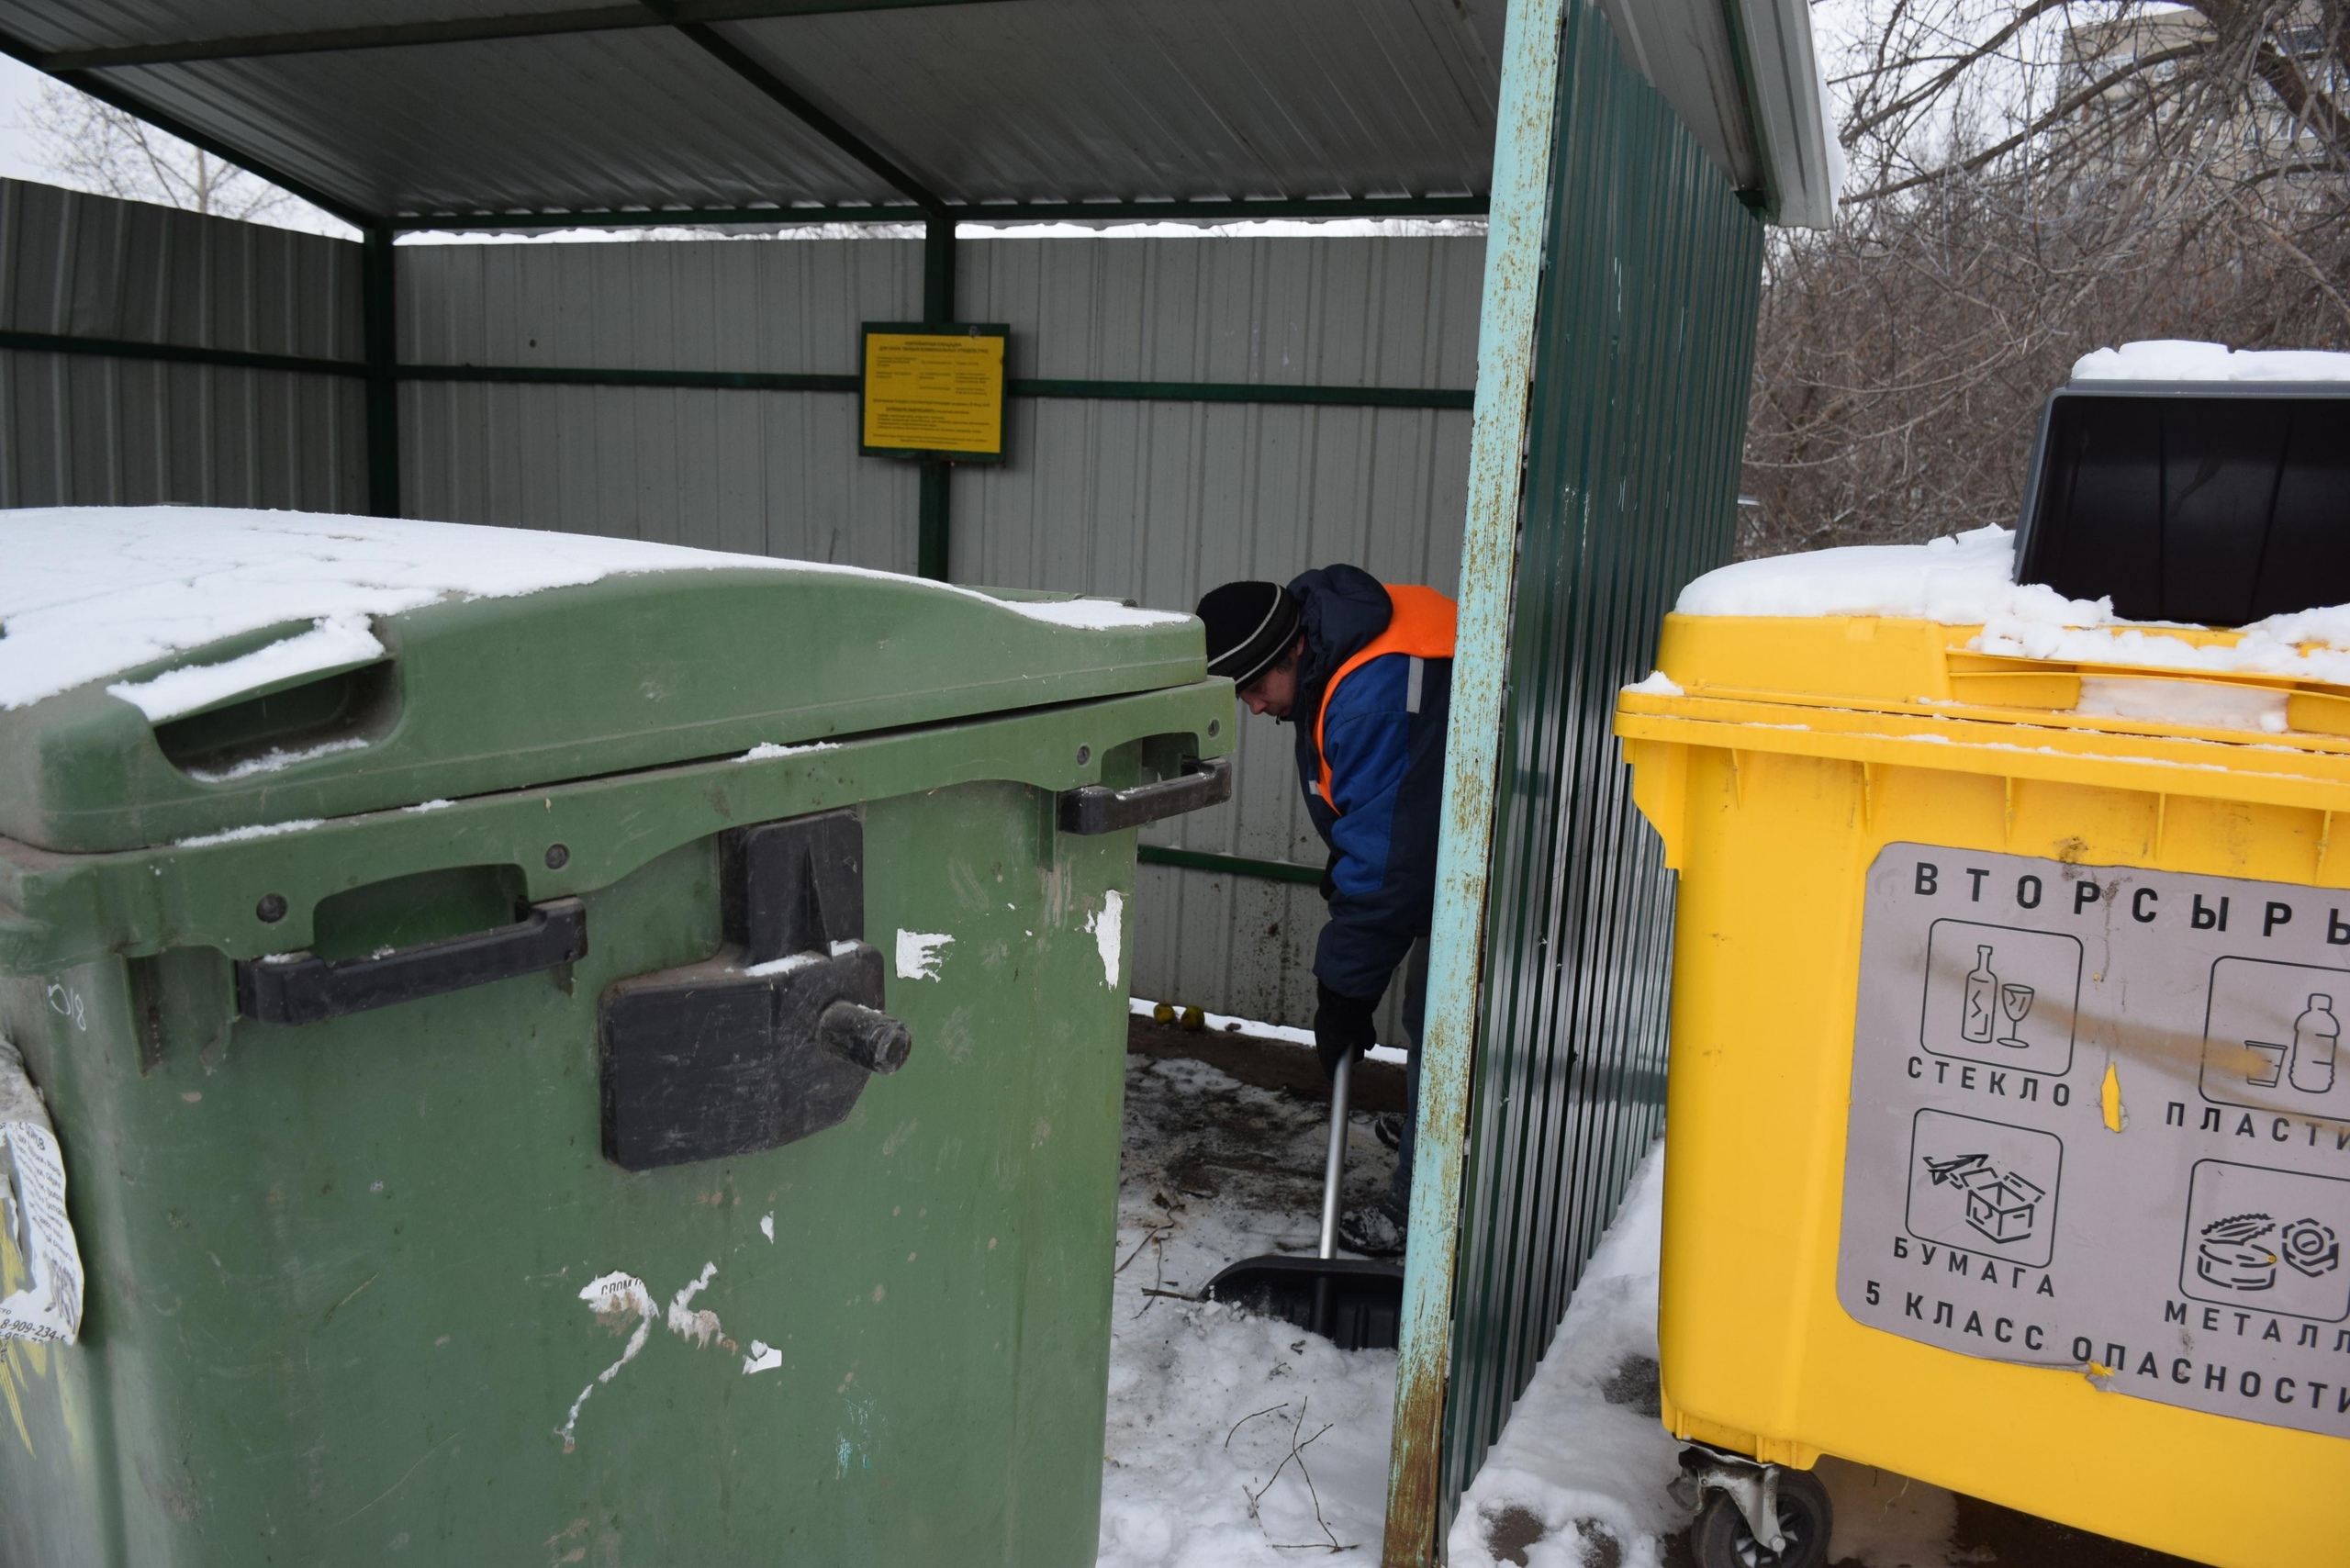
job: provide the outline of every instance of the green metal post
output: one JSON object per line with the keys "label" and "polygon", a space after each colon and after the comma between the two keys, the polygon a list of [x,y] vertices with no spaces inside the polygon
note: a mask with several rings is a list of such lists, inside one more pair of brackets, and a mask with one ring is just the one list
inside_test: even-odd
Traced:
{"label": "green metal post", "polygon": [[399,443],[397,398],[394,230],[370,227],[364,233],[362,291],[364,355],[365,366],[368,508],[372,516],[400,516]]}
{"label": "green metal post", "polygon": [[1614,762],[1614,690],[1651,669],[1656,635],[1682,585],[1729,558],[1764,231],[1659,93],[1633,69],[1589,0],[1528,0],[1509,9],[1499,101],[1440,843],[1438,846],[1383,1568],[1423,1568],[1440,1560],[1460,1499],[1528,1384],[1591,1254],[1663,1120],[1674,885]]}
{"label": "green metal post", "polygon": [[1475,423],[1462,553],[1460,633],[1455,663],[1420,1071],[1415,1162],[1382,1568],[1424,1568],[1439,1561],[1442,1456],[1466,1135],[1486,920],[1486,903],[1517,559],[1523,457],[1548,211],[1564,0],[1535,0],[1508,9],[1480,337]]}
{"label": "green metal post", "polygon": [[923,319],[928,326],[942,326],[956,319],[956,262],[957,221],[953,217],[934,212],[926,218],[923,258]]}
{"label": "green metal post", "polygon": [[920,491],[917,554],[917,576],[944,582],[948,577],[950,464],[925,458],[920,462]]}
{"label": "green metal post", "polygon": [[[926,459],[920,464],[920,492],[916,572],[922,577],[942,581],[948,578],[950,531],[950,464]],[[927,326],[940,327],[955,319],[956,219],[934,213],[926,220],[923,256],[923,320]]]}

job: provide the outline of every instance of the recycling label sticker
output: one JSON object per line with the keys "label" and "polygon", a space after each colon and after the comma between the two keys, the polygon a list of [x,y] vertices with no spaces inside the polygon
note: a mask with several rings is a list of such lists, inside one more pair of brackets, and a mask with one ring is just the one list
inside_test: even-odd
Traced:
{"label": "recycling label sticker", "polygon": [[1862,1324],[1966,1355],[2086,1372],[2114,1393],[2322,1434],[2350,1437],[2350,892],[1897,844],[1882,851],[1867,876],[1838,1278],[1839,1301]]}

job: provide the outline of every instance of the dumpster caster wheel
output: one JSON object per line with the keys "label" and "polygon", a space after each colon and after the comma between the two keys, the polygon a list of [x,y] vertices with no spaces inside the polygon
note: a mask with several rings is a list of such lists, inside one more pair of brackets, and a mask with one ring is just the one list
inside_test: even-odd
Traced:
{"label": "dumpster caster wheel", "polygon": [[1777,1468],[1774,1475],[1776,1513],[1782,1543],[1775,1551],[1759,1542],[1738,1499],[1726,1488],[1707,1487],[1707,1500],[1692,1534],[1693,1553],[1700,1568],[1826,1568],[1832,1518],[1830,1504],[1821,1483],[1809,1472]]}

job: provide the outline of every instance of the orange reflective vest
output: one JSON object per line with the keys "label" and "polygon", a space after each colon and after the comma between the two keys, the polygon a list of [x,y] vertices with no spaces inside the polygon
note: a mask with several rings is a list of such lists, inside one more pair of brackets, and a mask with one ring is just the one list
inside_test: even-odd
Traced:
{"label": "orange reflective vest", "polygon": [[1386,655],[1400,654],[1424,659],[1453,657],[1456,636],[1457,603],[1432,589],[1416,585],[1385,585],[1393,607],[1389,626],[1340,666],[1326,685],[1316,714],[1315,739],[1320,796],[1335,813],[1339,811],[1333,798],[1333,774],[1324,745],[1323,721],[1344,679],[1362,666]]}

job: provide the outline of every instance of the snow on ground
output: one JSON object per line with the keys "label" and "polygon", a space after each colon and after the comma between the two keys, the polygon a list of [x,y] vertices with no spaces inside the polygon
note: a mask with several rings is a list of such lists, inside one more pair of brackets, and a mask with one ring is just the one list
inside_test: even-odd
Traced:
{"label": "snow on ground", "polygon": [[183,651],[306,620],[315,625],[237,658],[165,674],[118,692],[158,720],[300,675],[362,663],[384,652],[366,622],[453,598],[504,598],[591,583],[620,573],[736,568],[886,579],[987,604],[1001,611],[1054,626],[1093,630],[1179,622],[1189,617],[1091,599],[1010,602],[973,590],[856,567],[705,551],[627,539],[405,520],[201,507],[29,508],[0,514],[0,555],[10,564],[0,578],[0,710],[20,707]]}
{"label": "snow on ground", "polygon": [[[1266,1251],[1311,1252],[1315,1238],[1325,1124],[1320,1104],[1242,1084],[1197,1060],[1129,1056],[1100,1568],[1250,1568],[1304,1561],[1363,1566],[1378,1561],[1394,1381],[1393,1352],[1345,1353],[1295,1327],[1191,1300],[1225,1264]],[[1657,1316],[1663,1150],[1661,1143],[1637,1170],[1619,1214],[1588,1265],[1556,1338],[1460,1505],[1448,1544],[1452,1568],[1689,1568],[1688,1518],[1669,1497],[1681,1446],[1659,1422]],[[1818,1468],[1836,1511],[1830,1559],[1840,1568],[1975,1568],[1996,1562],[2043,1568],[2149,1568],[2174,1561],[1977,1505],[1971,1525],[1950,1491],[1829,1456]],[[1393,1162],[1359,1117],[1348,1145],[1348,1202],[1376,1194]]]}
{"label": "snow on ground", "polygon": [[2117,381],[2197,382],[2350,382],[2350,353],[2312,351],[2240,351],[2221,344],[2190,341],[2161,340],[2133,342],[2096,351],[2077,360],[2071,374],[2075,383]]}
{"label": "snow on ground", "polygon": [[[1504,1562],[1537,1568],[1579,1568],[1602,1561],[1639,1568],[1687,1560],[1685,1544],[1673,1540],[1691,1521],[1666,1491],[1677,1473],[1680,1445],[1659,1422],[1657,1316],[1663,1158],[1661,1141],[1639,1167],[1615,1221],[1584,1271],[1556,1338],[1460,1504],[1448,1544],[1451,1568],[1496,1568]],[[1980,1559],[1952,1548],[1957,1500],[1944,1489],[1829,1458],[1819,1467],[1836,1513],[1830,1561],[1870,1568],[1957,1568]]]}
{"label": "snow on ground", "polygon": [[[1285,1323],[1192,1300],[1224,1265],[1266,1252],[1312,1253],[1316,1238],[1326,1122],[1322,1105],[1248,1086],[1199,1061],[1129,1056],[1100,1563],[1105,1568],[1247,1568],[1299,1562],[1370,1564],[1379,1560],[1395,1373],[1393,1351],[1339,1352],[1324,1339]],[[1349,1136],[1348,1202],[1368,1201],[1387,1182],[1393,1161],[1359,1115]]]}
{"label": "snow on ground", "polygon": [[[1310,1028],[1277,1025],[1203,1011],[1201,1028],[1214,1032],[1244,1033],[1253,1039],[1273,1039],[1308,1047],[1315,1046],[1315,1036]],[[1376,1044],[1366,1052],[1370,1059],[1402,1065],[1409,1059],[1402,1047]],[[1179,1012],[1174,1003],[1136,997],[1130,999],[1130,1014],[1137,1017],[1156,1018],[1158,1006],[1165,1005]]]}
{"label": "snow on ground", "polygon": [[1656,1324],[1662,1164],[1661,1143],[1638,1170],[1617,1217],[1584,1271],[1556,1338],[1460,1504],[1449,1542],[1452,1568],[1495,1568],[1499,1549],[1516,1549],[1527,1568],[1580,1568],[1595,1534],[1613,1538],[1626,1568],[1653,1568],[1662,1561],[1663,1540],[1689,1523],[1665,1489],[1677,1473],[1680,1447],[1659,1421]]}

